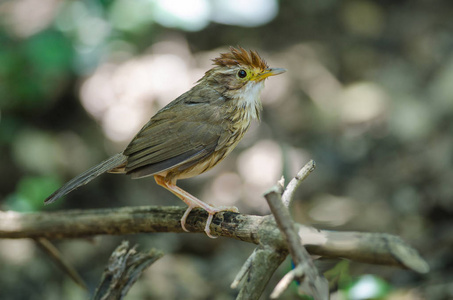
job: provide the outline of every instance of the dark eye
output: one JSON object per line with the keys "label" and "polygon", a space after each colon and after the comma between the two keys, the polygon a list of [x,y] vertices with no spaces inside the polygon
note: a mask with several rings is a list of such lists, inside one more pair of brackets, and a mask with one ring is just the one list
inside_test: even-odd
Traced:
{"label": "dark eye", "polygon": [[238,76],[241,78],[245,78],[247,76],[247,72],[246,71],[241,69],[241,70],[238,71]]}

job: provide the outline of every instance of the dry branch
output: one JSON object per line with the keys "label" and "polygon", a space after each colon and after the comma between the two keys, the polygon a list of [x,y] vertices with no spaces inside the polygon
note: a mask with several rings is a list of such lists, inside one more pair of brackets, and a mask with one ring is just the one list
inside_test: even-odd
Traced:
{"label": "dry branch", "polygon": [[[0,212],[0,238],[46,238],[50,239],[79,238],[97,235],[121,235],[143,233],[168,232],[183,232],[179,221],[185,210],[185,207],[165,207],[145,206],[143,207],[133,207],[34,213]],[[296,224],[304,245],[310,254],[331,257],[340,257],[368,263],[397,266],[423,273],[428,272],[428,266],[415,250],[395,236],[387,234],[333,231],[321,230],[308,226]],[[286,244],[272,216],[260,216],[246,215],[230,212],[222,212],[216,214],[212,222],[211,229],[214,234],[256,244],[269,240],[282,249],[286,249]],[[208,214],[200,209],[194,209],[187,220],[186,226],[192,232],[204,233],[204,224]]]}
{"label": "dry branch", "polygon": [[78,285],[85,290],[88,291],[88,288],[85,282],[79,274],[56,247],[47,239],[43,238],[38,238],[34,240],[38,246],[59,266],[62,271],[69,275],[72,280]]}
{"label": "dry branch", "polygon": [[109,262],[104,272],[100,283],[93,297],[94,300],[118,300],[123,299],[128,292],[130,288],[147,268],[157,260],[163,256],[163,253],[157,250],[153,249],[147,252],[137,252],[135,246],[130,249],[128,241],[123,241],[121,245],[117,247],[110,257]]}
{"label": "dry branch", "polygon": [[316,166],[316,164],[314,160],[310,160],[297,174],[289,183],[283,192],[282,196],[282,200],[283,204],[287,207],[289,207],[294,197],[294,195],[297,189],[302,182],[304,180],[315,170]]}
{"label": "dry branch", "polygon": [[297,280],[303,284],[306,288],[306,292],[316,300],[328,299],[329,290],[327,280],[318,274],[318,270],[315,266],[308,252],[302,245],[301,238],[296,229],[288,209],[282,201],[281,197],[283,190],[283,186],[276,186],[264,195],[274,216],[277,224],[284,237],[291,255],[295,264],[294,270],[287,274],[274,291],[271,295],[272,300],[278,298],[281,294],[289,285],[293,280]]}
{"label": "dry branch", "polygon": [[[241,288],[237,297],[236,300],[242,300],[259,299],[259,298],[271,277],[275,271],[285,259],[288,253],[287,251],[283,249],[277,250],[273,247],[269,245],[264,245],[260,244],[255,249],[251,256],[246,261],[231,285],[232,288],[237,288],[242,280],[246,283]],[[242,279],[246,276],[246,280]]]}

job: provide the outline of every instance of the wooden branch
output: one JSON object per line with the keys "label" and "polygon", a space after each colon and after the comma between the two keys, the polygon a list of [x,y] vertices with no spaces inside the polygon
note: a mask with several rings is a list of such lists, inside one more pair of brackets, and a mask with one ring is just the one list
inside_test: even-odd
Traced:
{"label": "wooden branch", "polygon": [[242,300],[259,299],[267,284],[271,277],[286,257],[288,253],[287,251],[283,249],[277,250],[271,246],[267,245],[262,245],[260,244],[254,251],[244,264],[231,285],[233,289],[237,288],[242,279],[246,277],[245,283],[241,288],[237,297],[236,300]]}
{"label": "wooden branch", "polygon": [[67,260],[62,254],[50,241],[45,238],[38,238],[34,240],[39,248],[40,247],[60,268],[63,271],[79,286],[86,291],[88,291],[88,288],[85,282],[80,275],[76,270]]}
{"label": "wooden branch", "polygon": [[144,253],[136,251],[136,247],[129,248],[129,242],[123,241],[114,251],[111,256],[108,264],[103,273],[101,281],[92,299],[97,300],[118,299],[123,299],[128,292],[130,288],[147,268],[156,261],[163,256],[163,253],[154,249]]}
{"label": "wooden branch", "polygon": [[318,274],[318,270],[315,266],[309,254],[301,242],[302,237],[298,234],[288,209],[282,201],[283,186],[276,186],[264,195],[275,218],[278,226],[283,235],[288,247],[290,253],[295,265],[295,269],[289,272],[275,289],[271,296],[272,300],[278,298],[294,279],[298,280],[305,288],[306,292],[316,300],[329,299],[329,290],[327,280]]}
{"label": "wooden branch", "polygon": [[295,192],[299,186],[302,182],[304,180],[315,170],[316,166],[316,164],[314,160],[310,160],[297,174],[289,183],[288,185],[283,192],[282,196],[282,200],[283,204],[287,207],[289,207],[294,197]]}
{"label": "wooden branch", "polygon": [[[233,288],[238,287],[240,281],[247,275],[247,278],[241,288],[237,300],[248,299],[259,299],[268,281],[277,268],[287,255],[289,251],[297,263],[296,268],[288,273],[279,283],[271,295],[273,299],[278,298],[294,279],[304,283],[308,286],[309,294],[313,296],[315,300],[323,300],[328,298],[328,286],[327,281],[320,276],[309,255],[301,242],[287,208],[292,200],[295,191],[300,184],[314,168],[314,161],[310,161],[290,183],[283,194],[284,182],[283,176],[278,183],[269,192],[264,195],[270,207],[275,220],[286,244],[288,248],[282,249],[280,241],[276,244],[274,240],[268,238],[260,240],[260,244],[246,261],[237,275],[231,286]],[[286,193],[286,207],[282,201],[281,195]]]}
{"label": "wooden branch", "polygon": [[[105,234],[110,235],[118,235],[159,232],[184,232],[181,227],[180,220],[186,208],[171,206],[162,207],[152,206],[143,206],[139,207],[129,207],[102,209],[76,210],[34,213],[0,212],[0,238],[32,238],[43,237],[51,239],[76,238]],[[259,243],[255,236],[257,229],[252,226],[258,226],[263,217],[255,216],[248,216],[230,212],[217,213],[212,222],[211,229],[215,234],[238,239],[254,243]],[[196,208],[190,214],[185,225],[192,233],[203,232],[208,214],[203,209]]]}
{"label": "wooden branch", "polygon": [[[46,238],[50,239],[79,238],[103,234],[112,235],[121,235],[141,233],[164,232],[183,232],[179,221],[186,208],[182,207],[165,207],[146,206],[142,207],[133,207],[34,213],[0,212],[0,238]],[[388,234],[332,231],[322,230],[296,223],[297,230],[302,237],[302,242],[310,254],[331,257],[339,257],[368,263],[397,266],[423,273],[428,271],[428,266],[418,253],[399,238]],[[230,212],[222,212],[216,214],[212,222],[211,230],[214,234],[256,244],[271,241],[277,248],[286,249],[286,244],[272,216],[260,216],[246,215]],[[191,232],[204,233],[204,225],[207,218],[207,213],[200,209],[194,209],[188,217],[186,225]]]}
{"label": "wooden branch", "polygon": [[[367,263],[398,266],[413,270],[419,273],[427,273],[429,270],[429,266],[425,260],[419,255],[417,251],[400,238],[391,234],[381,233],[368,233],[356,232],[322,231],[304,226],[299,226],[299,235],[303,237],[302,242],[310,253],[319,255],[324,257],[337,258],[341,257],[361,262]],[[315,235],[310,237],[311,233]]]}

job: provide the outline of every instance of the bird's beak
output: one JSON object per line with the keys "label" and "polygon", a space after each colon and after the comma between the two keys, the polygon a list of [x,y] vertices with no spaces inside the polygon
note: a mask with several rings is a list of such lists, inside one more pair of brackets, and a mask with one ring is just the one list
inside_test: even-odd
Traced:
{"label": "bird's beak", "polygon": [[255,78],[256,81],[261,81],[267,78],[268,77],[281,74],[287,71],[285,70],[287,69],[279,68],[269,68],[267,69],[266,69],[262,72],[258,74],[257,75]]}

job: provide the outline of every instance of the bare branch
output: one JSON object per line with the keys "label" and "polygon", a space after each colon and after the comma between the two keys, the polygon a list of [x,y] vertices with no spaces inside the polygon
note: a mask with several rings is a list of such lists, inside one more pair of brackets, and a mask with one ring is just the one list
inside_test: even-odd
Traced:
{"label": "bare branch", "polygon": [[[120,235],[157,232],[183,232],[179,221],[186,207],[165,207],[145,206],[143,207],[129,207],[106,209],[78,210],[42,213],[34,213],[0,212],[0,238],[35,238],[44,237],[50,239],[75,238],[84,238],[96,235]],[[308,226],[296,224],[299,232],[303,237],[303,243],[310,254],[331,257],[340,257],[375,264],[392,265],[410,269],[423,273],[428,269],[426,262],[419,256],[417,252],[397,237],[392,235],[375,233],[344,232],[321,230]],[[230,212],[222,212],[216,214],[212,222],[211,231],[215,234],[257,244],[264,241],[269,240],[282,249],[286,248],[284,240],[275,222],[271,216],[260,216],[246,215]],[[207,218],[207,213],[199,209],[194,209],[187,220],[186,227],[193,232],[204,233],[204,225]],[[413,253],[412,263],[408,263],[397,254],[402,252]],[[377,245],[382,243],[389,243],[394,245],[382,248],[377,252]],[[398,253],[393,250],[400,247]]]}
{"label": "bare branch", "polygon": [[80,275],[64,257],[61,253],[48,239],[44,238],[36,238],[35,240],[37,245],[48,255],[53,259],[60,268],[72,278],[74,282],[88,292],[88,287]]}
{"label": "bare branch", "polygon": [[282,200],[285,206],[289,207],[294,197],[294,194],[297,189],[304,179],[305,180],[310,174],[310,173],[314,171],[316,167],[315,161],[314,160],[310,160],[298,173],[289,183],[282,195]]}
{"label": "bare branch", "polygon": [[[302,244],[301,239],[297,232],[287,207],[282,203],[280,187],[275,187],[265,194],[266,199],[276,220],[276,222],[286,241],[291,255],[296,266],[295,270],[299,272],[292,272],[290,276],[298,275],[298,280],[304,283],[307,287],[307,292],[316,300],[328,299],[328,294],[329,294],[327,281],[318,274],[318,271],[313,262],[309,254]],[[280,293],[285,290],[281,288],[289,285],[282,283],[277,290],[272,293],[273,298],[279,297]]]}
{"label": "bare branch", "polygon": [[259,245],[248,259],[239,273],[236,277],[232,285],[238,286],[240,279],[246,275],[247,277],[237,296],[236,300],[244,300],[259,299],[267,284],[271,277],[286,257],[288,252],[284,250],[277,251],[276,249],[268,245]]}
{"label": "bare branch", "polygon": [[361,262],[370,263],[378,257],[379,264],[388,265],[399,265],[420,273],[427,273],[429,270],[429,266],[425,260],[420,256],[416,250],[411,247],[399,237],[389,234],[381,233],[343,232],[336,231],[320,230],[298,225],[299,234],[303,239],[303,243],[308,251],[324,257],[336,258],[341,257]]}
{"label": "bare branch", "polygon": [[270,296],[271,299],[275,299],[279,297],[289,286],[294,280],[300,279],[303,275],[304,273],[303,268],[300,264],[294,268],[294,269],[290,271],[282,278],[274,289]]}
{"label": "bare branch", "polygon": [[106,268],[102,276],[101,282],[97,288],[93,299],[97,300],[116,299],[123,299],[131,287],[142,273],[154,262],[163,256],[163,253],[152,248],[148,253],[137,252],[135,246],[130,249],[128,241],[123,241],[121,245],[117,247],[110,257],[108,266]]}
{"label": "bare branch", "polygon": [[239,285],[242,280],[250,269],[251,268],[256,256],[257,249],[255,249],[252,253],[247,259],[240,270],[237,274],[235,278],[230,286],[232,289],[236,289]]}

